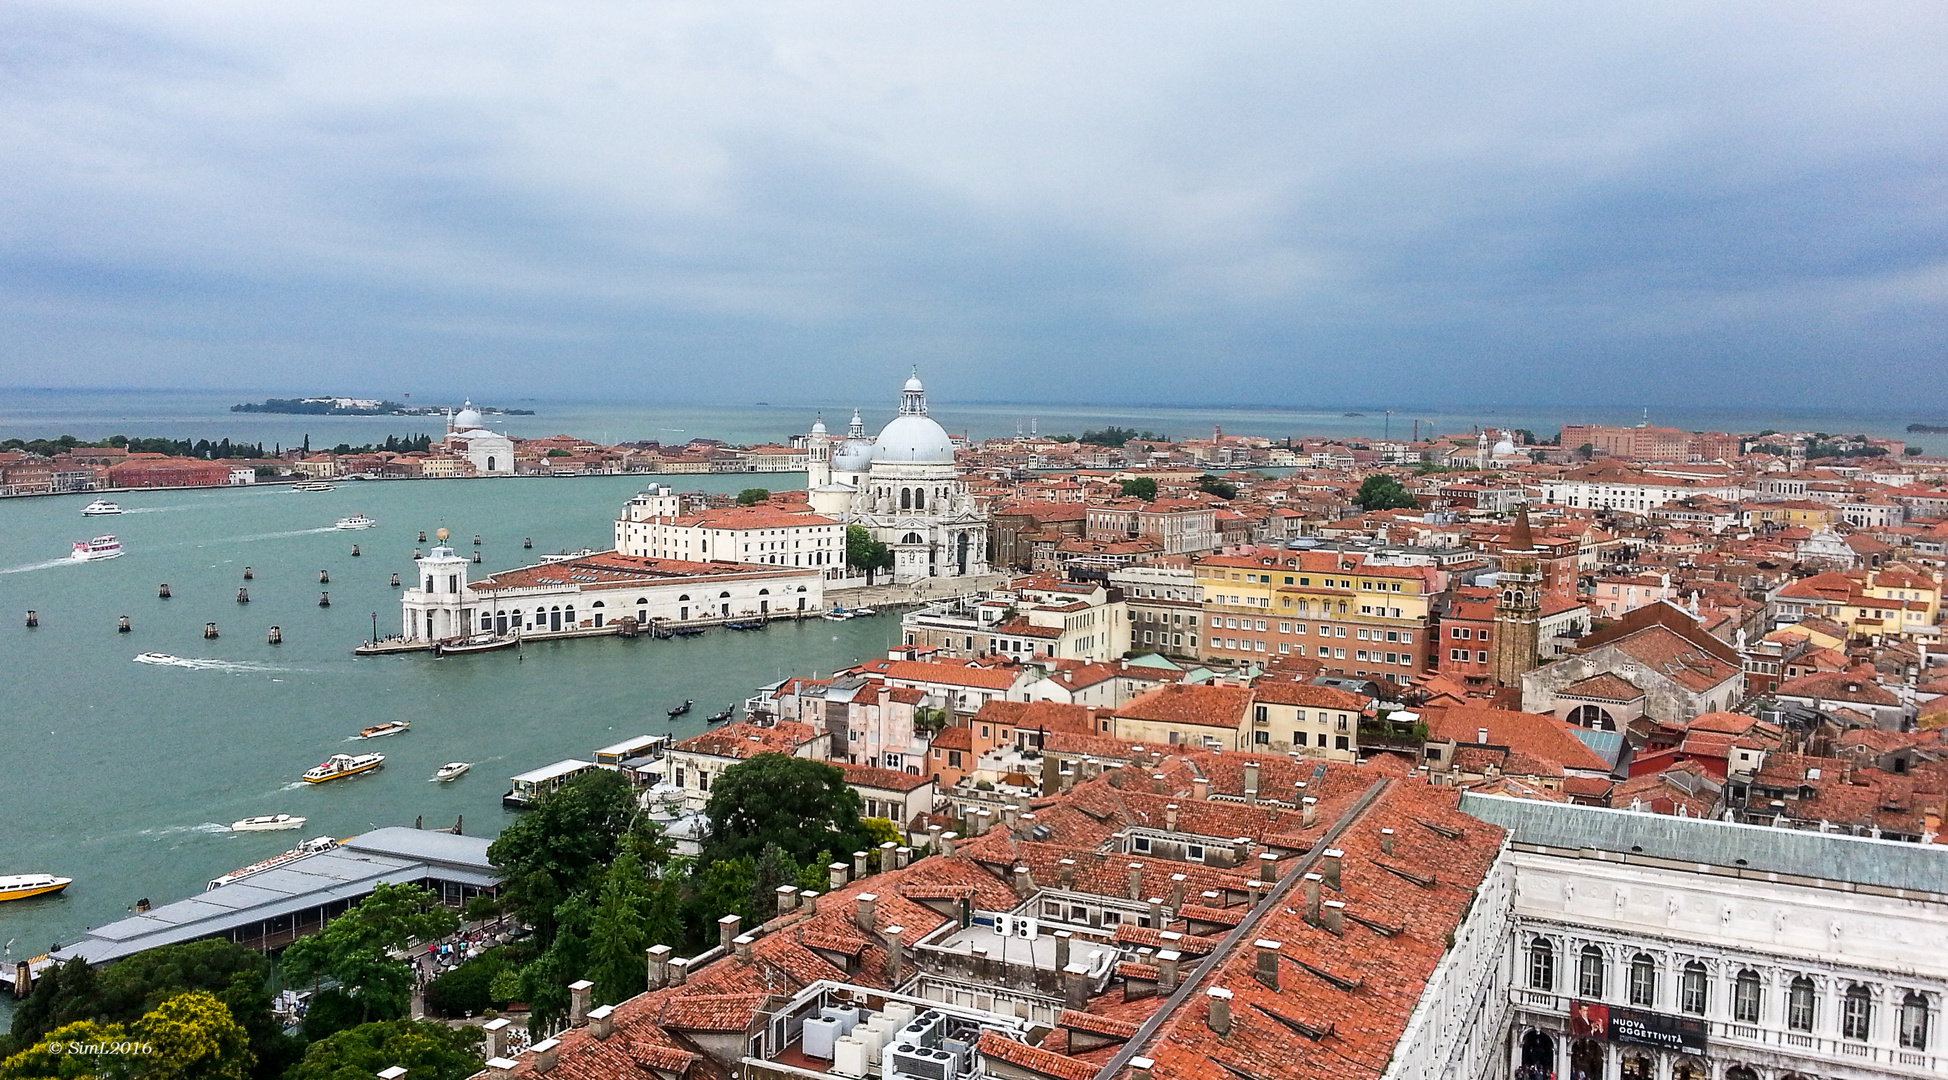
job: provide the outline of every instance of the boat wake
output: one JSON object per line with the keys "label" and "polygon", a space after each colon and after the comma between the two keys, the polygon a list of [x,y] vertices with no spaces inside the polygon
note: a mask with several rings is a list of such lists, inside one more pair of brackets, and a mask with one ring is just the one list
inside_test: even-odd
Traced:
{"label": "boat wake", "polygon": [[[317,528],[283,531],[226,538],[218,542],[239,543],[329,533],[339,531],[333,525]],[[207,542],[197,546],[209,546]]]}
{"label": "boat wake", "polygon": [[7,574],[22,573],[41,570],[70,565],[78,565],[77,559],[69,558],[61,558],[0,569],[0,574]]}
{"label": "boat wake", "polygon": [[231,832],[230,826],[213,822],[206,822],[198,824],[138,830],[136,835],[159,837],[190,834],[227,834]]}
{"label": "boat wake", "polygon": [[160,653],[144,653],[133,658],[134,662],[147,665],[199,670],[238,673],[288,672],[292,669],[245,661],[232,661],[198,658],[189,658]]}

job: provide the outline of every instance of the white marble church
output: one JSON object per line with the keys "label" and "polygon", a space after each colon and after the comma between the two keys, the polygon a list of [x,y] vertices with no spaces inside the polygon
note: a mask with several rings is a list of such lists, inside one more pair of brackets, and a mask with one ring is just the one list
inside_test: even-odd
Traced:
{"label": "white marble church", "polygon": [[894,581],[904,583],[935,577],[960,577],[987,574],[987,520],[978,510],[956,470],[953,445],[945,429],[928,415],[924,388],[916,373],[902,389],[898,415],[882,429],[877,439],[867,439],[863,419],[855,412],[845,438],[834,443],[821,421],[813,426],[809,441],[809,499],[816,513],[864,527],[894,552]]}

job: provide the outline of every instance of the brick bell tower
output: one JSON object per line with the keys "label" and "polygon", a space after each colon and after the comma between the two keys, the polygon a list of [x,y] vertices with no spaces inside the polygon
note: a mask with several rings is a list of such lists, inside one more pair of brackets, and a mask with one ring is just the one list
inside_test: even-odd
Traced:
{"label": "brick bell tower", "polygon": [[1520,690],[1522,675],[1538,666],[1540,606],[1543,580],[1540,568],[1540,554],[1533,537],[1527,507],[1525,502],[1519,507],[1515,526],[1502,552],[1495,619],[1494,678],[1499,685]]}

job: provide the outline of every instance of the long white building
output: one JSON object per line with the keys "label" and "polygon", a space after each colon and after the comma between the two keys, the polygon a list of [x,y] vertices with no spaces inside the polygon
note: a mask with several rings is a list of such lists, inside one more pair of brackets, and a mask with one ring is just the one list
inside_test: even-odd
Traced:
{"label": "long white building", "polygon": [[679,499],[667,485],[654,485],[631,500],[615,523],[616,551],[629,556],[695,561],[724,560],[768,565],[817,568],[829,576],[844,576],[846,528],[839,520],[811,513],[797,513],[766,505],[700,510],[682,514]]}

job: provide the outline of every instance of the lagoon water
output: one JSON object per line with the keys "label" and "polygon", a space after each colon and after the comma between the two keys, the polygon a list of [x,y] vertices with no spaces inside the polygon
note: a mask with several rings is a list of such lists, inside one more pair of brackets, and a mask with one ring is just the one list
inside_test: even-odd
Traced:
{"label": "lagoon water", "polygon": [[[411,582],[417,534],[446,525],[463,555],[481,534],[484,572],[522,564],[545,552],[610,545],[612,517],[647,478],[637,477],[345,482],[329,493],[299,493],[278,487],[113,494],[127,514],[84,519],[85,496],[0,500],[0,873],[49,872],[76,879],[64,896],[0,904],[0,938],[19,959],[124,915],[141,896],[160,904],[196,894],[210,878],[286,849],[303,836],[352,834],[379,825],[449,826],[463,814],[467,834],[496,835],[508,818],[498,803],[511,775],[642,733],[696,734],[704,717],[769,682],[878,655],[897,637],[897,618],[779,623],[758,634],[716,630],[692,640],[596,639],[529,645],[522,650],[440,660],[424,654],[354,659],[350,650],[373,631],[396,633],[400,619],[392,572]],[[336,751],[384,752],[383,771],[313,787],[297,777]],[[803,474],[662,477],[682,490],[803,487]],[[120,536],[125,556],[81,565],[64,558],[73,542],[104,532]],[[276,812],[308,817],[304,832],[230,834],[229,821]],[[367,743],[351,741],[358,728],[395,718],[413,721],[410,732]],[[448,785],[428,781],[449,760],[473,761],[473,772]],[[380,521],[371,531],[333,531],[332,523],[357,511]],[[689,697],[698,706],[674,726],[664,710]],[[167,664],[135,662],[145,652],[173,656]],[[271,625],[282,627],[283,645],[265,644]],[[222,637],[206,642],[201,630],[213,620]],[[117,634],[116,617],[127,614],[134,632]],[[24,628],[31,607],[42,625]]]}

